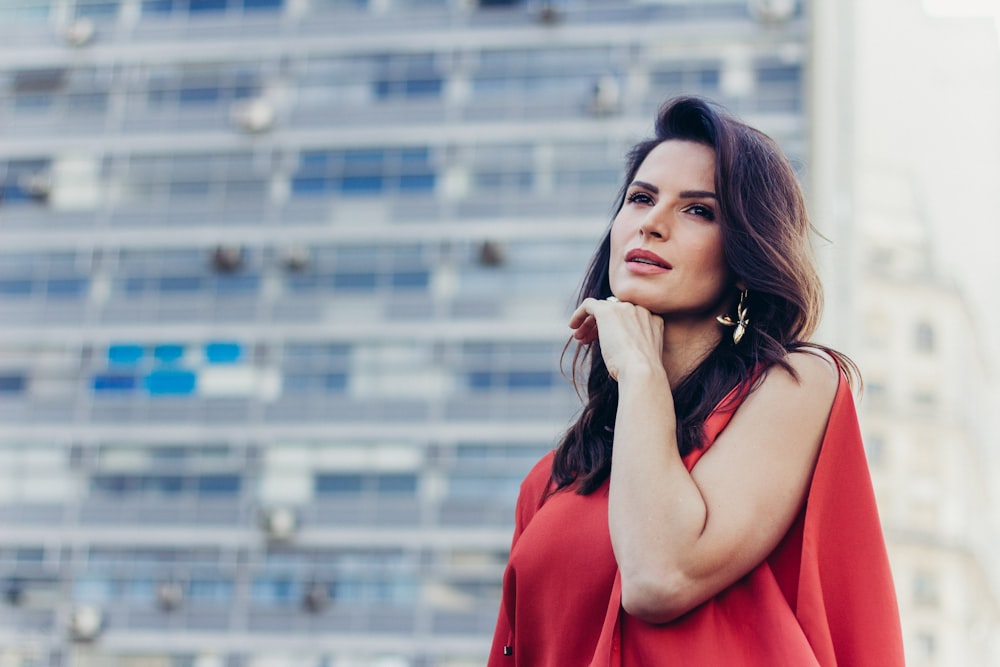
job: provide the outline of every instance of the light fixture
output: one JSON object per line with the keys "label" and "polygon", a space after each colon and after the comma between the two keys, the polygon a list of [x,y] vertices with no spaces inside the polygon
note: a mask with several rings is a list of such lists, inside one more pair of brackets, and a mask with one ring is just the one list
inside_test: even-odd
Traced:
{"label": "light fixture", "polygon": [[92,642],[98,637],[104,628],[104,615],[101,609],[95,605],[83,604],[75,607],[70,613],[68,625],[68,629],[71,639],[78,642]]}
{"label": "light fixture", "polygon": [[96,35],[96,26],[92,19],[88,17],[79,17],[67,26],[63,33],[64,41],[70,46],[77,48],[85,46],[91,43]]}
{"label": "light fixture", "polygon": [[298,518],[293,509],[286,507],[275,507],[262,511],[260,522],[261,528],[270,541],[281,542],[289,541],[294,536],[298,529]]}
{"label": "light fixture", "polygon": [[237,245],[219,245],[214,248],[211,257],[212,265],[219,273],[232,273],[237,271],[242,267],[244,260],[244,253],[243,248]]}
{"label": "light fixture", "polygon": [[306,611],[310,613],[317,614],[322,612],[329,606],[330,598],[328,585],[320,582],[312,582],[307,586],[303,596],[303,606]]}
{"label": "light fixture", "polygon": [[786,21],[791,18],[794,14],[796,6],[796,0],[748,0],[748,7],[750,15],[755,19],[762,22],[779,22]]}
{"label": "light fixture", "polygon": [[311,260],[310,252],[308,248],[303,246],[292,246],[284,249],[281,253],[281,262],[285,269],[290,272],[297,273],[303,271],[308,268]]}
{"label": "light fixture", "polygon": [[276,117],[274,106],[265,98],[256,98],[234,103],[231,112],[232,122],[240,129],[249,133],[259,133],[267,131],[273,127]]}
{"label": "light fixture", "polygon": [[157,587],[156,592],[156,601],[159,608],[164,611],[172,611],[180,607],[184,600],[184,589],[181,583],[173,580],[162,581]]}
{"label": "light fixture", "polygon": [[506,250],[504,246],[501,242],[490,240],[484,240],[479,244],[477,261],[481,266],[494,267],[502,266],[506,261]]}

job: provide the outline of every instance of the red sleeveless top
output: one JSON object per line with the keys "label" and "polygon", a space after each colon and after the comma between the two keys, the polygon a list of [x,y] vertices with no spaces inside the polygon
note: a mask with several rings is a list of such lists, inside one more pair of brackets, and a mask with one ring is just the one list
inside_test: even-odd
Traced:
{"label": "red sleeveless top", "polygon": [[[553,452],[539,461],[521,484],[511,554],[504,577],[502,603],[487,667],[652,667],[658,665],[832,667],[892,667],[904,665],[898,609],[852,395],[842,375],[830,415],[806,503],[787,534],[768,558],[735,584],[672,623],[653,625],[627,615],[620,606],[621,587],[608,529],[608,483],[586,497],[567,490],[548,496]],[[705,445],[683,459],[690,471],[726,425],[738,405],[715,409],[705,423]]]}

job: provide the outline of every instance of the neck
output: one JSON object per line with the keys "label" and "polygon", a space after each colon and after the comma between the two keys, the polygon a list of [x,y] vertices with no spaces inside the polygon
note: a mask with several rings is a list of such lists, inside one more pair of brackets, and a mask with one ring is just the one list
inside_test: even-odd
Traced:
{"label": "neck", "polygon": [[691,325],[680,322],[666,323],[664,327],[662,361],[672,390],[711,353],[719,343],[724,332],[720,328],[718,324],[714,322],[701,322]]}

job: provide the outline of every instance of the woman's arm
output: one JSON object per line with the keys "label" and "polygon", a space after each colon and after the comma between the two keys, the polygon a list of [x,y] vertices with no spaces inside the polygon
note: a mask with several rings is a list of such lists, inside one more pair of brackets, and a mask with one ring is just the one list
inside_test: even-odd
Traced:
{"label": "woman's arm", "polygon": [[[618,328],[618,322],[601,330],[602,347],[615,356],[609,366],[620,385],[610,484],[609,523],[613,547],[622,577],[622,605],[628,613],[650,622],[669,622],[725,589],[765,559],[786,533],[804,502],[839,379],[835,364],[820,355],[806,352],[791,353],[787,359],[799,380],[780,367],[771,367],[758,387],[744,401],[715,442],[689,474],[678,452],[672,394],[663,363],[651,363],[651,345],[641,327]],[[613,338],[605,346],[605,332]]]}
{"label": "woman's arm", "polygon": [[799,377],[798,381],[780,366],[769,369],[761,385],[748,396],[729,424],[689,474],[677,451],[671,398],[665,376],[636,372],[620,379],[620,395],[611,472],[609,518],[612,540],[622,577],[622,603],[627,612],[650,622],[668,622],[717,594],[761,563],[785,535],[804,502],[838,381],[836,367],[816,354],[794,353],[787,359]]}

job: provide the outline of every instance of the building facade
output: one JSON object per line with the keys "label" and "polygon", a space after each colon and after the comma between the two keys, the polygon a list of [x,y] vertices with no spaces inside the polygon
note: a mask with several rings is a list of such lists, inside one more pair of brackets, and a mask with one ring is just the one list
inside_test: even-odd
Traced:
{"label": "building facade", "polygon": [[991,480],[995,474],[994,457],[989,450],[990,376],[984,346],[978,336],[978,323],[961,291],[935,268],[925,220],[914,203],[918,200],[908,179],[895,172],[867,172],[867,186],[859,189],[858,200],[867,204],[859,217],[863,268],[857,304],[861,327],[857,359],[866,373],[861,415],[866,445],[897,588],[908,664],[918,667],[957,665],[989,666],[1000,660],[1000,617],[996,497]]}
{"label": "building facade", "polygon": [[0,662],[15,666],[457,666],[482,664],[494,625],[519,479],[554,444],[580,405],[560,366],[575,290],[610,215],[628,145],[648,133],[656,107],[670,95],[695,92],[713,97],[776,138],[800,167],[809,161],[804,77],[808,34],[804,8],[796,2],[533,0],[6,0],[0,7],[0,438]]}

